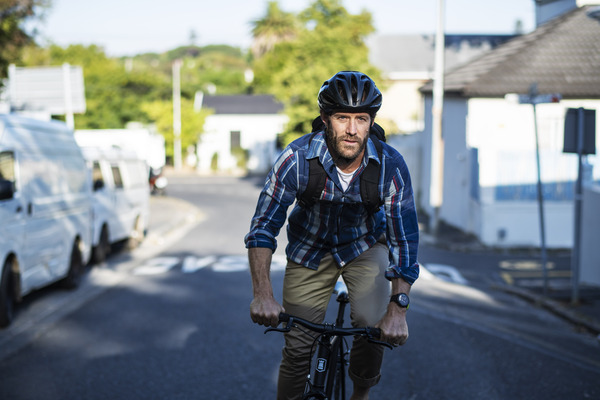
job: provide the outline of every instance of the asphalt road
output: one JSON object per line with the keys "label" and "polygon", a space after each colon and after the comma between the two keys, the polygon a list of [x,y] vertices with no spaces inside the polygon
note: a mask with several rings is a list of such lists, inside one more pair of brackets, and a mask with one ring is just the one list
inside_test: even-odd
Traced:
{"label": "asphalt road", "polygon": [[[263,334],[263,328],[251,323],[248,313],[251,289],[243,242],[253,212],[259,187],[253,180],[188,176],[172,176],[168,196],[193,203],[200,211],[180,220],[179,229],[159,231],[183,213],[190,213],[183,203],[163,199],[155,218],[160,235],[134,252],[112,256],[107,264],[94,268],[83,287],[72,293],[52,288],[33,295],[20,311],[14,326],[0,333],[0,399],[274,399],[277,369],[283,340],[277,333]],[[386,351],[381,382],[372,392],[372,399],[600,399],[600,345],[595,337],[578,332],[563,320],[514,296],[493,289],[487,284],[499,278],[493,272],[496,260],[474,259],[468,254],[446,254],[425,244],[421,248],[420,259],[426,266],[412,290],[409,317],[410,338],[405,346]],[[276,298],[282,293],[284,233],[276,257],[272,277]],[[427,270],[427,265],[444,262],[450,269],[437,276]],[[490,265],[479,272],[473,265]]]}

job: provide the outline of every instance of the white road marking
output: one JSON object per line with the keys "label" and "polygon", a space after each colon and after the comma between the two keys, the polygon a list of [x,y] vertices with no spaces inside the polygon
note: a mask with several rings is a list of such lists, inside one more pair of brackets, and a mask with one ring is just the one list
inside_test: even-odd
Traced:
{"label": "white road marking", "polygon": [[187,273],[191,273],[195,272],[200,269],[207,267],[217,261],[217,257],[213,256],[209,256],[198,258],[191,256],[189,256],[184,259],[182,266],[182,272]]}
{"label": "white road marking", "polygon": [[235,272],[247,270],[249,268],[247,258],[246,256],[225,256],[220,258],[217,262],[212,265],[212,269],[216,272]]}
{"label": "white road marking", "polygon": [[[161,257],[150,259],[140,266],[133,270],[134,275],[157,275],[166,273],[181,263],[181,271],[184,273],[194,273],[201,269],[210,268],[216,272],[236,272],[248,270],[249,266],[247,256],[205,256],[200,258],[193,256],[187,256],[182,259],[175,257]],[[273,255],[271,266],[271,271],[284,271],[286,267],[287,263],[286,257],[282,255]]]}
{"label": "white road marking", "polygon": [[145,263],[134,269],[133,274],[136,275],[154,275],[163,274],[167,272],[176,266],[180,261],[180,259],[176,257],[158,257],[151,259],[147,260]]}
{"label": "white road marking", "polygon": [[424,268],[439,278],[447,281],[467,286],[468,282],[456,268],[448,265],[440,264],[425,264]]}

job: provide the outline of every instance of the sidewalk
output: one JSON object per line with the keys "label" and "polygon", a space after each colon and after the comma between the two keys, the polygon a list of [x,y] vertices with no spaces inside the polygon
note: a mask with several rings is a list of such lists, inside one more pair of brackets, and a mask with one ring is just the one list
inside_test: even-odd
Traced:
{"label": "sidewalk", "polygon": [[157,195],[150,196],[150,218],[147,231],[147,235],[142,246],[155,246],[163,243],[172,235],[176,235],[185,227],[191,227],[205,218],[205,214],[199,209],[189,202],[172,197]]}
{"label": "sidewalk", "polygon": [[[579,301],[575,304],[572,303],[573,288],[570,276],[570,268],[547,272],[545,280],[541,265],[540,249],[496,249],[488,247],[482,244],[473,236],[448,227],[441,227],[435,236],[422,230],[423,240],[436,247],[454,252],[463,252],[496,253],[501,252],[518,254],[525,260],[531,260],[530,265],[537,266],[528,271],[528,279],[512,279],[508,275],[503,283],[494,286],[495,289],[504,291],[520,297],[538,306],[545,308],[568,321],[578,328],[591,332],[600,339],[600,286],[592,286],[580,285],[578,289],[578,297]],[[554,263],[555,259],[570,260],[570,252],[566,250],[560,251],[551,250],[547,252],[547,264]]]}

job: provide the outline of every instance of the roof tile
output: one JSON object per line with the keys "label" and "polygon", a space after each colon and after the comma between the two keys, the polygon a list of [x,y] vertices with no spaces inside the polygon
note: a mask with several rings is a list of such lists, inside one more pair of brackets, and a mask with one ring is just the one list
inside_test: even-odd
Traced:
{"label": "roof tile", "polygon": [[[600,21],[588,17],[586,13],[590,6],[575,9],[541,26],[532,33],[514,39],[471,62],[452,71],[445,75],[445,90],[471,97],[501,97],[508,93],[527,93],[532,83],[537,83],[540,93],[558,93],[567,98],[600,98]],[[433,87],[432,81],[421,89],[425,92],[430,92]]]}

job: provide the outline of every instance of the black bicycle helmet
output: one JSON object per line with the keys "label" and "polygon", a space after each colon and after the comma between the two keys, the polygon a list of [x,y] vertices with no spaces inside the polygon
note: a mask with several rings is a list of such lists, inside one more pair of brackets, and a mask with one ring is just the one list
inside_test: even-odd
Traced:
{"label": "black bicycle helmet", "polygon": [[380,108],[382,103],[382,95],[380,91],[376,86],[373,80],[363,73],[355,71],[340,71],[324,83],[321,88],[318,95],[318,100],[319,108],[326,113],[330,114],[336,111],[357,112],[366,112],[374,116]]}

